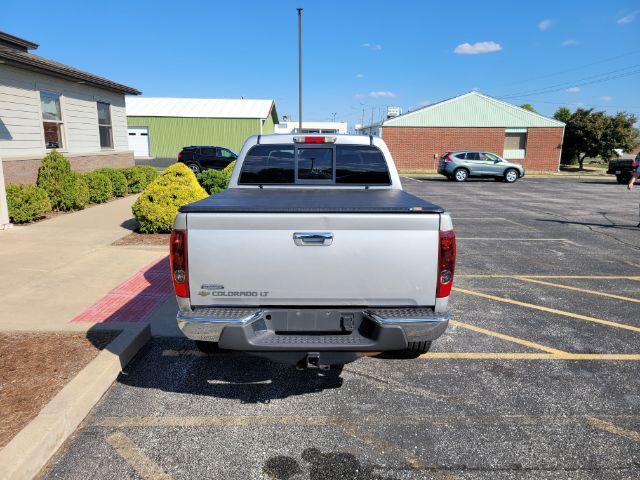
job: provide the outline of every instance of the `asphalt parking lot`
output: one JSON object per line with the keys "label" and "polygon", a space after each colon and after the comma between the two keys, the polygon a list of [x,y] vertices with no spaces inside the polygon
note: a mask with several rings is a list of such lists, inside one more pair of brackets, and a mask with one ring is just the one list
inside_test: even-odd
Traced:
{"label": "asphalt parking lot", "polygon": [[203,357],[187,339],[157,338],[142,350],[41,477],[51,479],[173,478],[288,479],[601,479],[640,478],[640,229],[636,229],[640,191],[630,192],[609,179],[562,179],[526,178],[512,185],[490,181],[470,181],[461,185],[438,179],[402,179],[407,190],[441,205],[452,213],[458,238],[458,259],[451,327],[424,357],[407,361],[364,358],[328,375],[302,371],[241,354]]}

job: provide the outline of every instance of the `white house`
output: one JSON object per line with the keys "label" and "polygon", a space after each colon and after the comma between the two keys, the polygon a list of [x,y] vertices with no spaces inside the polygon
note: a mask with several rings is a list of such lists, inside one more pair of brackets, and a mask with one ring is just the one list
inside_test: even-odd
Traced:
{"label": "white house", "polygon": [[124,95],[139,95],[138,90],[31,53],[39,45],[0,31],[0,154],[3,164],[5,183],[35,183],[41,158],[54,148],[69,157],[73,169],[80,171],[88,171],[105,166],[123,167],[134,165],[133,154],[129,149]]}

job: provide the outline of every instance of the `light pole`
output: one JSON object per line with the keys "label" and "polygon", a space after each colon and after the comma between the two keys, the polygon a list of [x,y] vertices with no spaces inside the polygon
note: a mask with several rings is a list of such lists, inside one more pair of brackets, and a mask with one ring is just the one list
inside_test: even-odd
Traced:
{"label": "light pole", "polygon": [[298,55],[299,77],[298,85],[299,89],[299,112],[298,114],[299,120],[298,124],[299,132],[302,132],[302,12],[303,8],[297,8],[298,18]]}

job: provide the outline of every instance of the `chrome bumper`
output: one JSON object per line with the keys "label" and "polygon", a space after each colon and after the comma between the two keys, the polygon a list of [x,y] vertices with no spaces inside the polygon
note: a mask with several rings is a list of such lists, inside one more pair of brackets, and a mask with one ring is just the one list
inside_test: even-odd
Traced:
{"label": "chrome bumper", "polygon": [[[235,350],[308,350],[381,351],[404,349],[408,342],[435,340],[446,330],[449,318],[448,313],[437,313],[431,308],[324,309],[198,308],[189,312],[180,311],[177,315],[178,326],[185,336],[191,339],[220,343],[220,347]],[[306,321],[309,328],[303,328],[296,323]],[[343,325],[344,318],[349,318],[349,325]],[[336,328],[344,328],[343,332],[336,332]]]}

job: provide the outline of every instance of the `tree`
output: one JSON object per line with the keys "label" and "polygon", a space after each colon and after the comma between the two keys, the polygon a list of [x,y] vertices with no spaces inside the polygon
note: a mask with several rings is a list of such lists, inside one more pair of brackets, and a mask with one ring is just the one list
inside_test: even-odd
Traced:
{"label": "tree", "polygon": [[553,117],[566,123],[563,145],[562,164],[570,164],[577,159],[580,169],[583,169],[584,160],[588,157],[600,157],[608,161],[615,153],[615,149],[632,150],[635,145],[633,126],[636,120],[635,115],[620,111],[611,117],[604,112],[595,112],[591,109],[578,108],[573,114],[565,107],[560,107]]}
{"label": "tree", "polygon": [[563,106],[564,107],[561,107],[555,112],[554,117],[555,119],[560,121],[564,123],[568,123],[572,116],[571,112],[568,108]]}
{"label": "tree", "polygon": [[519,106],[521,108],[530,111],[534,113],[538,113],[537,112],[531,104],[527,103],[526,103]]}

